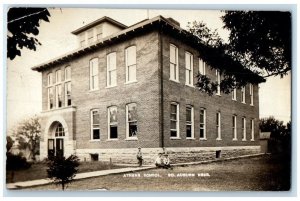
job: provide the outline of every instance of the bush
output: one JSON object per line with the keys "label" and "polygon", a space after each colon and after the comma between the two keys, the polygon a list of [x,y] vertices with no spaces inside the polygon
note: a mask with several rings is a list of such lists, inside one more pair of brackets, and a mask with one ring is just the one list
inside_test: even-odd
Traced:
{"label": "bush", "polygon": [[31,167],[31,163],[28,163],[25,157],[24,158],[21,154],[15,155],[13,154],[8,152],[6,155],[7,156],[6,165],[6,169],[7,171],[11,171],[11,182],[15,181],[14,180],[14,172],[18,170],[27,169]]}
{"label": "bush", "polygon": [[48,178],[52,179],[56,184],[61,185],[62,185],[62,190],[64,190],[66,185],[69,183],[71,183],[73,179],[78,171],[79,161],[78,157],[74,155],[71,155],[71,156],[67,158],[59,156],[56,156],[48,160],[48,168],[47,170]]}

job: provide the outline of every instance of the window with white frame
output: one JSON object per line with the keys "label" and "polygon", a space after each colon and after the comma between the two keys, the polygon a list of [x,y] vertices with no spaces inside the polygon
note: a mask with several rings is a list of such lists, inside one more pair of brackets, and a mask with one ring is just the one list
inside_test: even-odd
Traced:
{"label": "window with white frame", "polygon": [[55,90],[56,104],[56,108],[58,108],[62,107],[62,83],[61,85],[62,77],[61,70],[57,70],[55,73],[56,81],[55,86]]}
{"label": "window with white frame", "polygon": [[255,130],[254,125],[254,119],[251,119],[251,141],[254,141],[255,140],[254,133],[254,128]]}
{"label": "window with white frame", "polygon": [[221,114],[222,113],[218,112],[216,114],[216,127],[217,139],[215,140],[221,140]]}
{"label": "window with white frame", "polygon": [[91,110],[91,140],[100,140],[100,116],[99,109],[95,109]]}
{"label": "window with white frame", "polygon": [[179,76],[178,59],[178,49],[175,45],[171,44],[170,45],[170,80],[176,81],[179,82]]}
{"label": "window with white frame", "polygon": [[179,136],[179,104],[177,103],[171,103],[170,108],[170,137],[173,138],[178,138]]}
{"label": "window with white frame", "polygon": [[95,59],[90,60],[89,64],[90,72],[90,90],[94,90],[98,89],[99,76],[98,73],[99,75],[98,62],[98,58],[93,58]]}
{"label": "window with white frame", "polygon": [[245,103],[245,87],[244,85],[241,89],[241,102],[244,103]]}
{"label": "window with white frame", "polygon": [[205,140],[206,138],[206,110],[204,108],[200,108],[200,140]]}
{"label": "window with white frame", "polygon": [[194,138],[194,114],[193,107],[191,106],[187,106],[186,109],[186,138]]}
{"label": "window with white frame", "polygon": [[137,138],[137,105],[136,103],[131,103],[126,105],[126,124],[127,130],[126,128],[127,138]]}
{"label": "window with white frame", "polygon": [[97,40],[99,40],[103,38],[102,36],[103,34],[102,29],[102,25],[98,25],[96,28],[96,36]]}
{"label": "window with white frame", "polygon": [[185,59],[186,75],[186,85],[193,86],[193,55],[191,53],[187,52],[185,52]]}
{"label": "window with white frame", "polygon": [[117,73],[116,66],[116,52],[114,52],[107,55],[107,87],[109,87],[116,86],[117,84],[117,76],[116,71]]}
{"label": "window with white frame", "polygon": [[125,50],[126,64],[126,83],[135,82],[136,80],[136,67],[137,69],[136,60],[136,46],[130,46]]}
{"label": "window with white frame", "polygon": [[49,73],[47,76],[47,97],[48,95],[47,100],[48,98],[47,104],[48,109],[53,109],[54,105],[54,96],[53,81],[53,73]]}
{"label": "window with white frame", "polygon": [[117,108],[116,106],[112,106],[108,108],[108,138],[111,139],[117,139],[118,137],[118,129]]}
{"label": "window with white frame", "polygon": [[242,131],[243,137],[242,141],[246,141],[246,119],[244,116],[242,119]]}
{"label": "window with white frame", "polygon": [[86,43],[85,34],[85,32],[84,32],[80,34],[79,37],[79,42],[81,47],[84,47]]}
{"label": "window with white frame", "polygon": [[250,105],[254,106],[253,105],[253,84],[251,84],[249,85],[250,91]]}
{"label": "window with white frame", "polygon": [[70,106],[71,104],[71,67],[69,66],[68,65],[65,69],[65,106]]}
{"label": "window with white frame", "polygon": [[206,75],[206,64],[203,60],[199,58],[199,73],[202,75]]}
{"label": "window with white frame", "polygon": [[220,71],[218,70],[216,70],[216,76],[217,88],[216,95],[220,95],[221,94],[220,91],[220,84],[221,80],[220,75]]}
{"label": "window with white frame", "polygon": [[234,88],[232,92],[232,100],[236,100],[236,88]]}
{"label": "window with white frame", "polygon": [[55,130],[55,137],[64,137],[65,136],[65,132],[63,127],[61,123],[58,123],[58,124]]}
{"label": "window with white frame", "polygon": [[88,37],[88,42],[89,44],[94,42],[94,33],[93,29],[90,29],[90,31],[89,29],[87,33]]}
{"label": "window with white frame", "polygon": [[237,140],[237,122],[236,124],[237,120],[237,116],[235,115],[233,115],[232,118],[232,128],[233,136],[233,140]]}

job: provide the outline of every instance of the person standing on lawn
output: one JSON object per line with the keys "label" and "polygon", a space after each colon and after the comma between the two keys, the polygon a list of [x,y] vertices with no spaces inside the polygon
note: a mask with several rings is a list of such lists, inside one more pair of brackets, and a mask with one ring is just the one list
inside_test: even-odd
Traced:
{"label": "person standing on lawn", "polygon": [[139,166],[140,167],[141,167],[143,162],[143,158],[141,150],[141,147],[138,148],[137,158]]}

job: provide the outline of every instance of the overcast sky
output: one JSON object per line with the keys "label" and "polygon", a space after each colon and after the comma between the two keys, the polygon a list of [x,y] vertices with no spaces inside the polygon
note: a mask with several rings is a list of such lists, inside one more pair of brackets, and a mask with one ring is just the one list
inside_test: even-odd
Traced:
{"label": "overcast sky", "polygon": [[[31,70],[31,67],[47,61],[77,48],[77,41],[75,36],[70,32],[86,24],[104,16],[110,17],[126,25],[130,25],[147,18],[147,10],[133,10],[81,9],[77,9],[58,8],[54,9],[49,9],[51,14],[50,23],[42,21],[38,38],[42,45],[37,48],[37,51],[31,51],[23,48],[21,57],[16,57],[13,61],[7,60],[8,67],[7,72],[7,126],[8,132],[18,122],[27,117],[41,112],[42,97],[41,88],[41,74]],[[265,117],[273,115],[275,117],[286,122],[290,120],[291,116],[291,95],[290,76],[286,76],[284,79],[276,78],[269,78],[266,83],[260,85],[260,106],[260,117]],[[149,18],[159,15],[166,17],[171,17],[180,22],[182,28],[186,28],[187,23],[195,20],[204,22],[212,29],[218,29],[219,34],[225,39],[228,37],[228,31],[222,29],[222,21],[220,20],[221,12],[217,11],[189,10],[190,11],[176,10],[149,10]]]}

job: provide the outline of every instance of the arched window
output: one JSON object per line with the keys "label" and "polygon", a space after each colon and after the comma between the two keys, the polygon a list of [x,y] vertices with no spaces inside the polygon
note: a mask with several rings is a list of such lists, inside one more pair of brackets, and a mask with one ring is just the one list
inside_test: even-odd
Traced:
{"label": "arched window", "polygon": [[58,124],[55,130],[55,137],[60,137],[65,136],[64,129],[61,123],[58,123]]}

